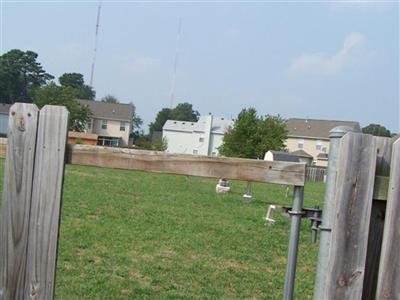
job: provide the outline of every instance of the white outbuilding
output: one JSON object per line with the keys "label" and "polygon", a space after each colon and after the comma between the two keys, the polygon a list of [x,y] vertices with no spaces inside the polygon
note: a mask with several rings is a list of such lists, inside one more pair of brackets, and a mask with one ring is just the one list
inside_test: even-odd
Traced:
{"label": "white outbuilding", "polygon": [[215,117],[211,115],[207,115],[205,116],[201,116],[197,122],[192,122],[172,120],[168,120],[163,127],[163,138],[165,138],[167,142],[167,148],[166,152],[171,153],[190,154],[212,156],[218,156],[219,154],[218,148],[222,145],[224,133],[233,125],[233,120],[222,117]]}

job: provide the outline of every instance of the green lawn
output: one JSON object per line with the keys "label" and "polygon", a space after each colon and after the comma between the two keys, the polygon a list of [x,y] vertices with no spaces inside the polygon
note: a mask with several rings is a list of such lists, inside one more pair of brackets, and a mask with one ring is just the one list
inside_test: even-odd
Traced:
{"label": "green lawn", "polygon": [[[249,204],[242,203],[241,197],[245,189],[245,182],[232,181],[232,192],[227,195],[216,195],[214,179],[67,165],[65,179],[56,284],[56,299],[200,299],[281,299],[283,288],[289,227],[289,219],[276,213],[276,225],[265,227],[263,218],[268,204],[291,205],[291,193],[285,198],[285,185],[253,184],[254,201]],[[296,299],[310,299],[312,294],[317,250],[317,245],[311,243],[309,221],[303,221],[296,286]],[[305,187],[306,207],[322,203],[324,185],[311,183]]]}

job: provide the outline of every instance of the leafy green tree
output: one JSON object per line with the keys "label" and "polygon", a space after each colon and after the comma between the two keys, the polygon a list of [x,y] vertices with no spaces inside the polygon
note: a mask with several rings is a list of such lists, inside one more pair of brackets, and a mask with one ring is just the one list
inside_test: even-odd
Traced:
{"label": "leafy green tree", "polygon": [[167,108],[164,108],[160,111],[159,111],[154,122],[150,123],[149,128],[150,134],[153,134],[154,131],[161,131],[165,123],[168,119],[171,119],[171,109]]}
{"label": "leafy green tree", "polygon": [[111,95],[108,95],[104,96],[102,99],[101,97],[101,102],[110,103],[120,103],[120,102],[115,96]]}
{"label": "leafy green tree", "polygon": [[81,132],[85,129],[86,125],[89,121],[91,116],[91,112],[88,107],[82,106],[76,100],[79,94],[79,90],[75,88],[68,86],[59,86],[54,83],[50,83],[49,85],[42,87],[35,92],[34,99],[34,103],[40,108],[47,104],[54,105],[60,105],[65,106],[68,110],[70,115],[69,126],[69,130]]}
{"label": "leafy green tree", "polygon": [[167,142],[166,138],[157,137],[157,138],[152,141],[150,135],[146,135],[142,132],[135,142],[135,146],[140,149],[149,150],[160,151],[164,151],[166,150],[168,145]]}
{"label": "leafy green tree", "polygon": [[78,73],[64,73],[64,74],[60,76],[58,80],[59,80],[60,85],[68,87],[76,88],[77,89],[81,88],[84,84],[84,78],[82,74]]}
{"label": "leafy green tree", "polygon": [[66,87],[71,87],[77,89],[79,92],[78,97],[79,99],[94,100],[96,94],[94,90],[90,86],[85,84],[84,81],[84,77],[82,74],[78,73],[64,73],[64,74],[60,76],[58,80],[59,80],[60,85]]}
{"label": "leafy green tree", "polygon": [[370,124],[362,129],[363,134],[364,133],[371,134],[375,136],[378,136],[391,137],[392,135],[390,131],[391,130],[389,130],[383,126],[378,124]]}
{"label": "leafy green tree", "polygon": [[168,144],[166,139],[165,137],[163,138],[159,138],[153,141],[152,146],[152,150],[159,151],[164,151],[168,148]]}
{"label": "leafy green tree", "polygon": [[154,122],[150,123],[149,127],[151,135],[155,131],[162,131],[162,128],[167,120],[174,120],[183,121],[196,122],[200,116],[199,112],[193,109],[193,105],[188,103],[179,103],[176,107],[172,109],[168,108],[164,108],[160,111],[158,113]]}
{"label": "leafy green tree", "polygon": [[175,108],[171,110],[171,115],[170,117],[175,120],[182,121],[196,122],[198,120],[199,116],[200,115],[198,111],[193,110],[193,105],[185,102],[186,103],[179,103]]}
{"label": "leafy green tree", "polygon": [[258,116],[257,111],[253,108],[243,109],[239,114],[232,128],[231,127],[224,136],[223,143],[219,149],[220,153],[225,156],[234,157],[258,159],[262,159],[267,151],[272,150],[285,150],[285,141],[287,138],[287,134],[285,120],[278,116],[273,116],[269,115],[263,116]]}
{"label": "leafy green tree", "polygon": [[136,106],[131,102],[130,103],[133,107],[132,126],[132,130],[130,134],[130,137],[134,139],[133,140],[135,143],[137,139],[139,139],[140,136],[143,136],[143,132],[140,129],[143,124],[143,121],[141,117],[137,114],[136,110]]}
{"label": "leafy green tree", "polygon": [[35,90],[44,85],[50,80],[54,78],[54,77],[46,72],[37,60],[38,56],[39,55],[32,51],[22,51],[17,49],[13,49],[0,56],[0,102],[4,103],[25,102],[32,102],[33,94]]}

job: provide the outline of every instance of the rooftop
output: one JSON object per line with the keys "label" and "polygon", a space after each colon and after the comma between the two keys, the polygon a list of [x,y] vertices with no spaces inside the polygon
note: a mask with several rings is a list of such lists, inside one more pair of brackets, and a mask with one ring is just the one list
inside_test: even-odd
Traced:
{"label": "rooftop", "polygon": [[[163,130],[171,131],[192,132],[204,132],[205,130],[206,121],[208,116],[201,116],[197,122],[193,122],[173,120],[167,120],[163,127]],[[212,125],[211,132],[218,134],[224,134],[229,128],[233,126],[233,120],[222,117],[213,117],[212,121]]]}
{"label": "rooftop", "polygon": [[130,122],[133,117],[134,109],[133,105],[129,104],[117,103],[107,103],[98,101],[78,99],[77,101],[83,106],[87,106],[92,112],[94,118],[102,119],[126,121]]}
{"label": "rooftop", "polygon": [[281,151],[270,150],[269,153],[270,151],[273,155],[273,160],[276,161],[284,161],[295,162],[299,162],[299,156],[296,155],[292,153]]}
{"label": "rooftop", "polygon": [[292,152],[290,152],[294,155],[301,157],[309,158],[313,158],[314,157],[305,151],[300,149],[301,150],[297,150]]}
{"label": "rooftop", "polygon": [[307,119],[292,118],[287,120],[287,124],[288,136],[291,137],[319,138],[324,139],[329,139],[329,133],[332,128],[339,126],[348,126],[355,129],[360,127],[359,122],[349,121],[329,120]]}
{"label": "rooftop", "polygon": [[0,113],[3,114],[8,114],[9,112],[9,110],[12,105],[10,104],[1,103],[0,106]]}

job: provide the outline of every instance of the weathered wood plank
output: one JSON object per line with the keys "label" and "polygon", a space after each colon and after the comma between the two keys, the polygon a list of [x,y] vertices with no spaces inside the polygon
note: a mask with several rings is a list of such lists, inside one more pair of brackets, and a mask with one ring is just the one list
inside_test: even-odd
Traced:
{"label": "weathered wood plank", "polygon": [[57,244],[59,225],[59,220],[62,190],[67,136],[68,120],[68,112],[64,106],[44,106],[40,113],[36,149],[31,211],[30,227],[28,247],[27,268],[27,278],[26,283],[27,299],[53,299],[57,250]]}
{"label": "weathered wood plank", "polygon": [[378,176],[375,176],[374,188],[373,199],[376,200],[386,201],[388,196],[389,178],[389,176],[382,176],[376,175]]}
{"label": "weathered wood plank", "polygon": [[223,158],[187,155],[168,154],[163,152],[136,150],[96,146],[80,145],[69,145],[68,162],[74,164],[104,167],[169,173],[194,176],[225,178],[252,181],[266,182],[291,185],[304,186],[305,178],[305,163],[282,162],[231,158]]}
{"label": "weathered wood plank", "polygon": [[4,168],[3,202],[1,206],[0,223],[0,299],[4,300],[13,299],[23,299],[24,286],[26,271],[26,254],[28,242],[28,231],[34,163],[34,158],[36,138],[38,114],[38,109],[35,105],[17,103],[10,107],[7,155]]}
{"label": "weathered wood plank", "polygon": [[400,230],[400,175],[400,139],[393,144],[393,149],[391,161],[390,181],[389,184],[387,206],[381,255],[380,262],[376,299],[400,299]]}
{"label": "weathered wood plank", "polygon": [[377,280],[378,276],[379,264],[384,226],[386,204],[387,203],[378,198],[383,198],[382,185],[385,190],[385,181],[383,176],[390,176],[390,164],[393,140],[391,138],[383,137],[374,137],[377,149],[377,154],[373,200],[370,221],[368,243],[363,290],[362,299],[366,300],[373,299],[376,293]]}
{"label": "weathered wood plank", "polygon": [[327,278],[327,283],[323,299],[333,299],[352,300],[361,299],[364,279],[370,217],[371,211],[374,179],[376,163],[376,146],[373,136],[359,133],[347,133],[341,140],[340,144],[335,198],[336,208],[334,223],[332,229]]}
{"label": "weathered wood plank", "polygon": [[[256,160],[229,158],[220,158],[188,155],[172,154],[167,154],[162,152],[127,149],[84,145],[69,145],[68,156],[68,163],[75,164],[102,167],[116,168],[170,173],[175,174],[218,178],[223,177],[233,179],[274,183],[304,186],[305,176],[305,165],[301,163],[281,162],[268,162],[260,160]],[[0,150],[2,146],[0,143]]]}

